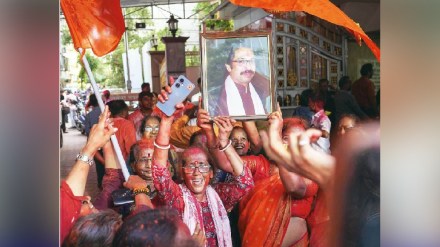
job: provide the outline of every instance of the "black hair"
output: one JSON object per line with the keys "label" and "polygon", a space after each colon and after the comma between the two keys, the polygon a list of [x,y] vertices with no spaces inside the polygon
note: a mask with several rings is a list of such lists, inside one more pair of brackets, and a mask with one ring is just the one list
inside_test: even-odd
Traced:
{"label": "black hair", "polygon": [[346,84],[350,83],[350,79],[349,76],[344,76],[342,77],[341,77],[338,83],[340,89],[342,89]]}
{"label": "black hair", "polygon": [[150,210],[143,211],[127,218],[114,237],[113,246],[117,247],[121,246],[156,247],[173,246],[180,247],[199,246],[197,242],[189,235],[185,238],[185,236],[179,236],[179,223],[184,226],[183,222],[175,209],[165,208],[158,208]]}
{"label": "black hair", "polygon": [[110,209],[106,209],[96,213],[92,213],[88,215],[79,218],[74,224],[68,235],[61,246],[66,247],[78,247],[82,246],[86,247],[91,246],[112,246],[113,239],[116,232],[122,224],[122,216]]}
{"label": "black hair", "polygon": [[309,102],[311,101],[317,103],[322,103],[324,106],[324,100],[322,96],[319,92],[314,92],[309,95]]}
{"label": "black hair", "polygon": [[235,55],[235,51],[239,48],[241,47],[233,47],[235,46],[231,47],[230,51],[229,52],[227,60],[227,64],[232,65],[232,61]]}
{"label": "black hair", "polygon": [[329,84],[329,80],[325,78],[323,78],[319,80],[318,84],[320,85],[325,82],[328,84]]}
{"label": "black hair", "polygon": [[338,121],[338,126],[339,124],[339,123],[341,120],[342,119],[346,117],[351,119],[356,123],[354,124],[358,124],[360,122],[360,118],[357,115],[345,113],[346,114],[341,114]]}
{"label": "black hair", "polygon": [[138,100],[140,101],[146,96],[147,96],[152,99],[154,97],[152,93],[150,92],[143,91],[139,93],[138,96]]}
{"label": "black hair", "polygon": [[98,106],[98,102],[95,94],[90,94],[89,99],[89,106],[94,106],[94,107]]}
{"label": "black hair", "polygon": [[116,116],[120,115],[124,110],[128,110],[128,106],[125,102],[124,100],[113,100],[107,103],[107,104],[109,107],[110,112],[113,117]]}
{"label": "black hair", "polygon": [[300,96],[300,104],[301,106],[308,107],[308,103],[310,95],[313,94],[313,90],[311,89],[307,89],[303,91]]}
{"label": "black hair", "polygon": [[371,63],[367,63],[363,65],[362,66],[360,70],[361,75],[364,76],[368,75],[368,74],[373,72],[373,65]]}
{"label": "black hair", "polygon": [[145,82],[141,84],[141,89],[143,89],[150,86],[150,83],[146,82]]}

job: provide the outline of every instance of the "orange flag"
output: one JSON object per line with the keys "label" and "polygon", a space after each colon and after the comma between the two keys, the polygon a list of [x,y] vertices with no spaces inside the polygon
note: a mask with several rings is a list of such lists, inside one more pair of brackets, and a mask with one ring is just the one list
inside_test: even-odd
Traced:
{"label": "orange flag", "polygon": [[355,37],[358,42],[362,39],[372,52],[379,62],[380,60],[380,50],[376,45],[353,20],[349,17],[341,10],[328,0],[288,0],[290,1],[282,0],[229,0],[235,5],[265,9],[273,11],[302,11],[320,18],[332,23],[346,28]]}
{"label": "orange flag", "polygon": [[91,48],[95,55],[100,56],[106,55],[115,49],[118,45],[122,35],[125,30],[125,24],[120,4],[120,0],[61,0],[61,7],[70,30],[75,49],[83,48],[83,55],[86,48]]}

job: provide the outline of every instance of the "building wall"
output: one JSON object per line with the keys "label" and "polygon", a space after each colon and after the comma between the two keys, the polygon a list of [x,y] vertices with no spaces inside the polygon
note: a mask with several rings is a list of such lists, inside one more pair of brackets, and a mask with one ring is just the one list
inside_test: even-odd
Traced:
{"label": "building wall", "polygon": [[[376,91],[379,90],[380,84],[380,64],[375,57],[369,48],[363,42],[360,47],[355,41],[349,41],[347,44],[347,52],[348,56],[347,61],[347,74],[353,82],[360,77],[360,69],[363,63],[373,63],[374,74],[372,80],[376,86]],[[379,46],[380,44],[380,38],[375,38],[369,37]]]}

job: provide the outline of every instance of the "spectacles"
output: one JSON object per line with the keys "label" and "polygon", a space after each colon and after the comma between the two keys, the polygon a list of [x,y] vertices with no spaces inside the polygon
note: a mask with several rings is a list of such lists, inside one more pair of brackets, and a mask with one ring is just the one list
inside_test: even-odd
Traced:
{"label": "spectacles", "polygon": [[159,131],[159,127],[152,127],[148,126],[143,129],[147,132],[154,132],[152,131],[158,132]]}
{"label": "spectacles", "polygon": [[193,174],[198,167],[199,172],[201,173],[205,173],[209,172],[211,166],[209,164],[199,163],[198,162],[199,166],[195,166],[195,164],[191,163],[191,164],[184,166],[183,167],[184,172],[188,174]]}
{"label": "spectacles", "polygon": [[251,65],[255,64],[255,59],[239,59],[237,60],[233,60],[231,61],[237,63],[241,66],[246,65]]}

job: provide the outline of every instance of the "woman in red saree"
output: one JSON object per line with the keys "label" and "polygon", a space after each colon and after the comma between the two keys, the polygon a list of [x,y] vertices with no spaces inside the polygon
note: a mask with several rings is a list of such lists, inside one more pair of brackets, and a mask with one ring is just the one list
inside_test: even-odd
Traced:
{"label": "woman in red saree", "polygon": [[[308,235],[306,217],[310,214],[313,201],[318,189],[317,184],[309,180],[287,171],[283,168],[279,169],[275,166],[271,165],[270,173],[266,178],[255,181],[255,186],[253,190],[244,197],[240,203],[240,211],[239,228],[242,239],[242,246],[308,246]],[[304,131],[307,126],[301,119],[295,118],[285,120],[282,136]],[[263,144],[266,145],[267,140],[263,140]],[[266,136],[263,133],[262,138]]]}

